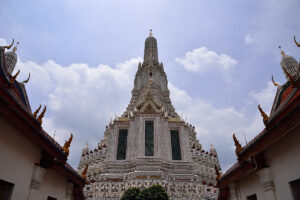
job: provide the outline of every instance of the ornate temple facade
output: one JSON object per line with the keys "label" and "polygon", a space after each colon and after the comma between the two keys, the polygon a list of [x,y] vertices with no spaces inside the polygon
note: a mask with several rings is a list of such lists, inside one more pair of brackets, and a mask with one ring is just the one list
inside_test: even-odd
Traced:
{"label": "ornate temple facade", "polygon": [[83,149],[78,170],[81,173],[88,164],[87,179],[87,183],[83,190],[86,200],[119,199],[125,190],[131,187],[137,187],[143,189],[154,184],[159,184],[164,187],[172,199],[213,199],[217,197],[218,191],[216,187],[216,173],[220,168],[216,150],[212,145],[209,152],[204,150],[196,137],[195,128],[180,118],[172,104],[168,87],[167,77],[162,63],[158,61],[157,41],[151,33],[145,42],[144,59],[142,63],[139,63],[135,77],[131,100],[125,112],[110,123],[106,128],[103,139],[99,143],[97,149],[91,150],[87,146]]}

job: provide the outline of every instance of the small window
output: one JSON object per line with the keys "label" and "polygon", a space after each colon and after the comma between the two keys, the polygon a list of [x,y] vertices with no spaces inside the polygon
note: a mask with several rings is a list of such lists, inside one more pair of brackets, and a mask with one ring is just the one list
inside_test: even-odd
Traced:
{"label": "small window", "polygon": [[296,200],[300,199],[300,179],[299,179],[289,182],[290,187],[292,195],[294,200]]}
{"label": "small window", "polygon": [[252,194],[254,195],[247,196],[247,200],[257,200],[257,198],[256,194]]}
{"label": "small window", "polygon": [[152,121],[145,121],[145,156],[154,156],[154,122]]}
{"label": "small window", "polygon": [[183,159],[181,157],[180,140],[179,135],[179,131],[177,130],[171,130],[170,132],[171,136],[171,140],[172,154],[172,160],[179,160]]}
{"label": "small window", "polygon": [[127,139],[128,131],[127,129],[120,129],[119,132],[118,142],[117,153],[117,160],[125,160],[126,158]]}
{"label": "small window", "polygon": [[149,73],[150,77],[152,77],[152,72]]}
{"label": "small window", "polygon": [[57,200],[57,198],[52,197],[48,196],[47,200]]}
{"label": "small window", "polygon": [[14,184],[10,183],[0,179],[0,199],[3,200],[10,200],[13,192]]}

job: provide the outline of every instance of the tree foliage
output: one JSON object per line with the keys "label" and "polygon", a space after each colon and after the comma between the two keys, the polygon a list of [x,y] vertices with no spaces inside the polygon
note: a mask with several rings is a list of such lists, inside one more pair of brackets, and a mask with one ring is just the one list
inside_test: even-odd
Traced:
{"label": "tree foliage", "polygon": [[128,188],[123,194],[121,198],[121,200],[138,200],[139,195],[140,193],[140,189],[135,187],[130,187],[132,188]]}
{"label": "tree foliage", "polygon": [[137,188],[134,187],[132,188],[127,189],[124,193],[121,198],[121,200],[169,200],[169,197],[167,193],[163,187],[161,185],[157,184],[155,185],[153,185],[141,191]]}
{"label": "tree foliage", "polygon": [[160,185],[156,184],[157,185],[153,185],[148,188],[147,188],[142,191],[141,192],[139,196],[139,200],[169,200],[169,198],[167,193],[164,188]]}

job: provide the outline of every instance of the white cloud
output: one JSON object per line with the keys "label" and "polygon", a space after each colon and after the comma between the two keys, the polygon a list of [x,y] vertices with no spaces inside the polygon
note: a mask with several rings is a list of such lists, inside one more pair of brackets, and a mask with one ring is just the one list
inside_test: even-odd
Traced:
{"label": "white cloud", "polygon": [[263,55],[267,52],[271,52],[275,55],[279,55],[279,52],[276,47],[279,45],[283,45],[284,46],[291,51],[293,51],[294,44],[293,43],[293,35],[299,31],[300,25],[299,23],[295,23],[295,19],[300,19],[300,12],[295,8],[299,8],[300,4],[299,0],[293,0],[279,1],[275,3],[273,0],[266,0],[260,2],[256,10],[253,14],[254,15],[248,23],[254,25],[248,31],[250,36],[256,39],[251,42],[254,44],[255,48],[254,50],[257,55]]}
{"label": "white cloud", "polygon": [[248,44],[252,43],[254,40],[254,38],[249,34],[247,34],[244,40],[245,43]]}
{"label": "white cloud", "polygon": [[68,66],[62,66],[51,60],[42,64],[38,64],[30,61],[26,62],[19,61],[17,67],[22,71],[17,79],[22,80],[27,78],[29,71],[31,74],[31,78],[26,87],[33,110],[40,104],[44,104],[48,107],[43,125],[44,129],[53,136],[55,131],[56,138],[60,144],[64,144],[64,140],[68,138],[71,131],[74,135],[74,139],[70,152],[70,163],[76,168],[80,158],[82,148],[87,140],[94,148],[102,137],[105,127],[109,122],[110,116],[114,117],[115,113],[122,114],[130,100],[130,92],[133,87],[134,74],[141,59],[142,58],[134,58],[122,63],[118,63],[115,68],[105,65],[99,65],[93,69],[86,64],[72,64]]}
{"label": "white cloud", "polygon": [[220,70],[225,71],[230,69],[238,63],[238,61],[225,54],[217,54],[216,52],[208,50],[205,46],[200,48],[194,49],[193,51],[189,52],[187,52],[183,58],[176,58],[176,62],[177,62],[185,67],[184,68],[188,71],[197,72],[205,72],[209,70],[217,69]]}

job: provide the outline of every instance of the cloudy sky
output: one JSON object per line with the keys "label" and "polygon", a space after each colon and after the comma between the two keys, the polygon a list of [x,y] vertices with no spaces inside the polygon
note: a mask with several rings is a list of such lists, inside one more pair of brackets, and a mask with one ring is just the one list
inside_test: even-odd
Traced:
{"label": "cloudy sky", "polygon": [[266,112],[270,111],[276,89],[270,82],[272,74],[277,82],[282,83],[286,81],[280,66],[280,53],[277,46],[281,45],[287,54],[294,56],[298,61],[300,57],[300,49],[295,46],[292,39],[294,35],[300,39],[300,0],[294,0],[248,0],[244,1],[234,0],[221,1],[217,0],[144,0],[115,0],[111,1],[97,0],[50,0],[46,1],[32,0],[25,1],[9,0],[0,0],[0,44],[9,43],[14,37],[19,43],[17,69],[22,70],[18,78],[22,82],[31,72],[31,79],[27,86],[27,90],[33,111],[41,104],[45,104],[48,108],[43,125],[44,129],[62,144],[72,131],[74,137],[70,152],[69,161],[73,167],[77,168],[82,149],[87,141],[91,149],[95,148],[102,137],[105,127],[112,118],[123,113],[128,103],[138,62],[142,60],[145,40],[151,28],[158,41],[159,60],[163,62],[168,78],[172,101],[179,114],[196,127],[198,139],[207,151],[211,142],[216,147],[223,170],[225,170],[236,161],[232,137],[234,131],[242,144],[250,140],[264,128],[257,106],[259,103]]}

